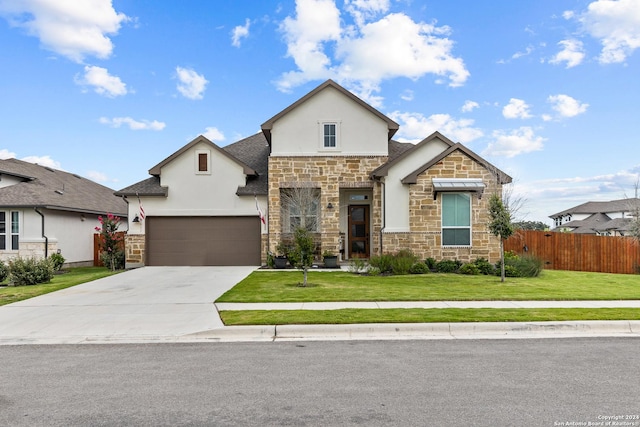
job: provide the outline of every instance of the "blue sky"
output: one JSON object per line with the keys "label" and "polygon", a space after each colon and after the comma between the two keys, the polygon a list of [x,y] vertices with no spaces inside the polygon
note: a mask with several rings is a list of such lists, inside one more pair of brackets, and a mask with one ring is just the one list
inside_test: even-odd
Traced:
{"label": "blue sky", "polygon": [[514,178],[512,196],[524,202],[518,213],[519,219],[552,223],[547,216],[587,201],[632,197],[640,171],[640,48],[640,0],[495,0],[487,3],[462,0],[309,0],[263,1],[245,0],[172,2],[153,0],[0,0],[0,158],[14,157],[80,174],[117,190],[148,177],[148,169],[202,133],[222,147],[259,131],[259,125],[330,77],[399,123],[396,140],[417,142],[437,130],[486,158]]}

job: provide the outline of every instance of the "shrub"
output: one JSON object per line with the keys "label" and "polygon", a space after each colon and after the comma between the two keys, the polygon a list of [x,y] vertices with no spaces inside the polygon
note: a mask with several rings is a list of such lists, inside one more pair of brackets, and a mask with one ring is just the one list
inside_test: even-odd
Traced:
{"label": "shrub", "polygon": [[430,270],[434,271],[436,268],[436,261],[434,258],[430,257],[425,260],[425,263],[429,269]]}
{"label": "shrub", "polygon": [[47,259],[36,260],[35,258],[21,258],[19,257],[9,261],[9,274],[10,280],[14,286],[23,286],[34,285],[40,283],[47,283],[53,278],[53,267],[51,262]]}
{"label": "shrub", "polygon": [[[520,274],[518,270],[515,266],[506,264],[505,267],[505,277],[520,277]],[[497,273],[499,276],[500,272],[498,269]]]}
{"label": "shrub", "polygon": [[495,268],[489,261],[484,258],[480,257],[475,260],[474,263],[478,268],[480,273],[486,275],[494,275],[495,273]]}
{"label": "shrub", "polygon": [[416,256],[409,250],[401,250],[392,256],[392,273],[395,275],[404,275],[409,274],[411,268],[418,260]]}
{"label": "shrub", "polygon": [[422,274],[429,273],[430,271],[426,264],[423,262],[415,262],[411,267],[409,271],[409,273],[414,274]]}
{"label": "shrub", "polygon": [[472,263],[468,263],[461,266],[458,271],[460,274],[473,275],[478,275],[480,274],[480,270],[476,264]]}
{"label": "shrub", "polygon": [[437,262],[435,266],[436,271],[440,273],[454,273],[458,271],[462,264],[459,260],[442,260]]}
{"label": "shrub", "polygon": [[377,267],[370,266],[367,271],[367,274],[373,276],[377,276],[381,274],[381,272],[379,268]]}
{"label": "shrub", "polygon": [[378,256],[372,256],[369,261],[370,265],[380,270],[380,274],[389,274],[393,272],[394,258],[391,254],[383,254]]}
{"label": "shrub", "polygon": [[66,260],[65,259],[62,255],[58,253],[53,253],[49,258],[53,268],[54,272],[60,271],[63,265]]}
{"label": "shrub", "polygon": [[100,248],[102,252],[99,256],[102,263],[113,271],[124,268],[125,264],[125,256],[122,247],[122,237],[117,232],[121,221],[120,217],[114,215],[109,213],[106,218],[101,216],[98,217],[101,226],[94,229],[100,233]]}
{"label": "shrub", "polygon": [[518,277],[538,277],[543,269],[543,262],[541,259],[531,256],[523,256],[514,259],[510,259],[505,265],[515,267],[518,272],[519,276]]}
{"label": "shrub", "polygon": [[0,260],[0,282],[2,282],[8,277],[9,273],[9,271],[7,265],[3,262],[5,261]]}
{"label": "shrub", "polygon": [[355,273],[361,273],[366,271],[367,270],[367,266],[366,262],[362,259],[358,258],[355,258],[350,260],[349,269],[350,272]]}

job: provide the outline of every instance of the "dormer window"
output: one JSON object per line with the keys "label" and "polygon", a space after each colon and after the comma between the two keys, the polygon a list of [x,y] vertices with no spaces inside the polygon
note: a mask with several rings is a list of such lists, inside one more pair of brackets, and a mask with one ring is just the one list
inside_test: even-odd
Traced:
{"label": "dormer window", "polygon": [[340,125],[338,121],[322,121],[318,123],[320,124],[319,129],[320,147],[325,150],[339,150],[340,146]]}
{"label": "dormer window", "polygon": [[195,170],[196,174],[211,174],[210,154],[210,150],[197,150],[195,156],[196,154],[195,163]]}

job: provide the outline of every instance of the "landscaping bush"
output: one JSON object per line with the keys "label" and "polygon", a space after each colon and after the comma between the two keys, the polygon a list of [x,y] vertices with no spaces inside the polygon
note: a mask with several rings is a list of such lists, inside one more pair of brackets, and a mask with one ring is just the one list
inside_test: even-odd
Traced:
{"label": "landscaping bush", "polygon": [[[505,277],[520,277],[520,273],[518,269],[515,266],[507,264],[505,266]],[[497,270],[497,275],[500,275],[500,270]]]}
{"label": "landscaping bush", "polygon": [[411,267],[409,271],[410,274],[422,274],[429,273],[430,271],[426,264],[423,262],[415,262]]}
{"label": "landscaping bush", "polygon": [[473,275],[478,275],[480,274],[480,270],[476,264],[472,263],[468,263],[461,266],[458,271],[460,274]]}
{"label": "landscaping bush", "polygon": [[355,273],[357,274],[362,273],[367,271],[367,266],[366,262],[362,259],[356,258],[350,260],[349,269],[350,272]]}
{"label": "landscaping bush", "polygon": [[435,264],[435,270],[440,273],[454,273],[458,271],[462,264],[459,260],[441,260]]}
{"label": "landscaping bush", "polygon": [[26,286],[49,282],[53,277],[53,267],[50,261],[47,259],[36,260],[35,258],[21,258],[20,257],[9,261],[9,278],[14,286]]}
{"label": "landscaping bush", "polygon": [[377,267],[370,266],[367,271],[367,274],[371,276],[377,276],[381,274],[381,270]]}
{"label": "landscaping bush", "polygon": [[62,255],[58,253],[53,253],[49,258],[53,268],[54,272],[60,271],[63,265],[66,260],[65,259]]}
{"label": "landscaping bush", "polygon": [[436,261],[434,258],[430,257],[425,260],[425,263],[429,269],[429,270],[433,271],[436,270]]}
{"label": "landscaping bush", "polygon": [[0,261],[0,282],[2,282],[8,277],[9,271],[6,264],[1,260]]}
{"label": "landscaping bush", "polygon": [[401,250],[392,256],[392,273],[395,275],[404,275],[409,274],[411,267],[417,262],[418,258],[414,255],[412,251],[408,250]]}
{"label": "landscaping bush", "polygon": [[385,254],[377,256],[372,256],[369,261],[369,264],[373,267],[378,268],[381,274],[391,274],[393,271],[394,261],[394,257],[389,254]]}
{"label": "landscaping bush", "polygon": [[487,259],[480,257],[475,260],[474,263],[478,268],[480,273],[486,275],[494,275],[495,273],[495,268]]}
{"label": "landscaping bush", "polygon": [[[510,251],[505,253],[505,276],[510,277],[535,277],[539,276],[543,269],[543,260],[532,256],[520,256]],[[496,274],[500,275],[500,269],[501,265],[499,261],[496,265]]]}

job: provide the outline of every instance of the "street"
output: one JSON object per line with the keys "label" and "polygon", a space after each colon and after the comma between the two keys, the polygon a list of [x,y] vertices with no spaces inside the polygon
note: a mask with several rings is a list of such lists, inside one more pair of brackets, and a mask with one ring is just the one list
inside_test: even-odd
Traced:
{"label": "street", "polygon": [[[612,425],[640,425],[640,375],[639,340],[634,338],[578,338],[570,339],[314,342],[163,344],[134,345],[50,345],[0,346],[0,425],[12,426],[143,425],[214,425],[219,426],[342,425],[507,426]],[[616,421],[631,424],[610,424],[617,416]]]}

